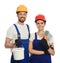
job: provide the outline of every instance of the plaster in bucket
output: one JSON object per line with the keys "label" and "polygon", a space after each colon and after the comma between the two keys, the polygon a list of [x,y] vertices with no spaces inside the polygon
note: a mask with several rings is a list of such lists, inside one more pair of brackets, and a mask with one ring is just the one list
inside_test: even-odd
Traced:
{"label": "plaster in bucket", "polygon": [[12,51],[14,59],[15,60],[23,60],[24,58],[24,48],[20,47],[22,48],[13,48]]}

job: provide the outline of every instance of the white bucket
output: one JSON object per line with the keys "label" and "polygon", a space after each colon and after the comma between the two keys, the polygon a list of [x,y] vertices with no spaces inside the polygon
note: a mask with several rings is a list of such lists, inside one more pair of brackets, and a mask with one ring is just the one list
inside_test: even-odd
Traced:
{"label": "white bucket", "polygon": [[12,49],[14,60],[23,60],[24,58],[24,48],[14,48]]}

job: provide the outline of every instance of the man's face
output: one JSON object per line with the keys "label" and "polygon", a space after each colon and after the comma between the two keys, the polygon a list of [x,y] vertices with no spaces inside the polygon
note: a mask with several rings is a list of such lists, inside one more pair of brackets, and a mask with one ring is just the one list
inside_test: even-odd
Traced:
{"label": "man's face", "polygon": [[20,12],[18,13],[17,14],[18,20],[22,23],[24,23],[25,19],[26,21],[27,13],[25,12]]}

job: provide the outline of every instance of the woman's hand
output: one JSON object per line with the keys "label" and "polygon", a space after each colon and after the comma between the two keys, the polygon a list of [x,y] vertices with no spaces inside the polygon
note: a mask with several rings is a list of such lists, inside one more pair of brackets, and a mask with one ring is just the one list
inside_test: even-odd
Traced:
{"label": "woman's hand", "polygon": [[49,40],[48,36],[44,35],[44,39]]}
{"label": "woman's hand", "polygon": [[49,54],[54,55],[55,53],[53,49],[49,48],[48,50]]}

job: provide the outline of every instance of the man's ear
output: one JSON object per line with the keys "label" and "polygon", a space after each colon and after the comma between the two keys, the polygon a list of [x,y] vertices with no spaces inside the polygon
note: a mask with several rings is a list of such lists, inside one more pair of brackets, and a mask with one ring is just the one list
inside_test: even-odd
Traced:
{"label": "man's ear", "polygon": [[16,14],[17,16],[18,18],[18,14]]}

